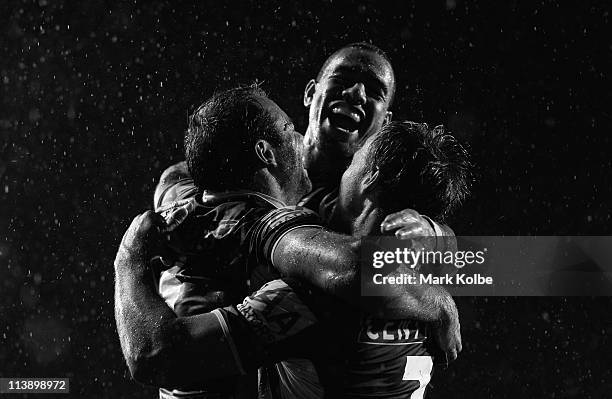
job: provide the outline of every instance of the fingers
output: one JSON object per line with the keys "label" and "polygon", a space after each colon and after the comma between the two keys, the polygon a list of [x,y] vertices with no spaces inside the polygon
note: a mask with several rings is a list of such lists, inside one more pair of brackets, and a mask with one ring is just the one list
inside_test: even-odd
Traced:
{"label": "fingers", "polygon": [[450,337],[446,336],[443,334],[439,334],[437,338],[440,348],[444,354],[446,363],[447,365],[451,362],[457,359],[458,353],[458,349],[454,340]]}
{"label": "fingers", "polygon": [[394,233],[395,237],[400,239],[404,239],[416,237],[435,236],[435,232],[427,220],[421,216],[418,212],[410,209],[407,209],[388,215],[381,224],[381,233],[385,234]]}
{"label": "fingers", "polygon": [[165,227],[166,223],[163,217],[152,210],[148,210],[139,216],[140,218],[141,224],[148,227],[149,225],[160,227]]}
{"label": "fingers", "polygon": [[458,356],[457,355],[457,351],[454,349],[452,349],[446,352],[447,364],[456,360]]}
{"label": "fingers", "polygon": [[444,352],[446,358],[446,362],[447,364],[451,362],[456,360],[458,357],[458,353],[462,350],[460,341],[455,341],[453,338],[452,341],[451,339],[447,348],[442,348]]}
{"label": "fingers", "polygon": [[168,232],[168,226],[164,218],[160,215],[150,210],[148,210],[135,218],[128,230],[134,230],[134,235],[141,237],[151,237],[156,236],[161,238],[163,237],[158,235]]}
{"label": "fingers", "polygon": [[458,355],[462,350],[462,342],[459,321],[452,323],[449,325],[444,325],[436,329],[436,333],[435,335],[439,346],[445,354],[447,364],[457,359]]}
{"label": "fingers", "polygon": [[189,210],[186,206],[182,206],[172,211],[167,217],[165,221],[166,225],[166,230],[171,231],[173,230],[186,219],[189,214]]}
{"label": "fingers", "polygon": [[458,355],[462,350],[462,343],[461,336],[459,331],[456,331],[456,335],[453,337],[452,341],[452,345],[447,352],[447,360],[449,361],[453,361],[457,359]]}
{"label": "fingers", "polygon": [[411,223],[396,230],[394,234],[397,238],[401,239],[405,239],[409,238],[418,237],[430,236],[431,230],[429,227],[419,223]]}
{"label": "fingers", "polygon": [[415,211],[411,209],[406,209],[401,211],[393,213],[389,215],[385,218],[381,224],[381,232],[389,232],[408,223],[413,222],[418,222],[422,217]]}
{"label": "fingers", "polygon": [[462,340],[460,330],[459,321],[458,323],[456,334],[457,336],[456,340],[457,342],[457,353],[461,352],[462,350]]}
{"label": "fingers", "polygon": [[134,218],[123,236],[121,243],[121,246],[138,251],[146,247],[154,246],[158,242],[164,238],[167,234],[162,234],[168,229],[165,221],[162,216],[150,210],[148,210]]}

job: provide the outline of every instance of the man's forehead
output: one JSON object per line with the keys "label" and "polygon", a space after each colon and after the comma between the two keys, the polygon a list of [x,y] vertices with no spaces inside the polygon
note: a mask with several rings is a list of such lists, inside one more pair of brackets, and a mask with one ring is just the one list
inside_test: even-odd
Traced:
{"label": "man's forehead", "polygon": [[380,78],[385,83],[390,84],[393,80],[393,74],[392,69],[387,60],[380,55],[370,50],[354,48],[349,48],[338,51],[329,61],[324,72],[324,76],[337,72],[353,73],[358,74],[365,74]]}

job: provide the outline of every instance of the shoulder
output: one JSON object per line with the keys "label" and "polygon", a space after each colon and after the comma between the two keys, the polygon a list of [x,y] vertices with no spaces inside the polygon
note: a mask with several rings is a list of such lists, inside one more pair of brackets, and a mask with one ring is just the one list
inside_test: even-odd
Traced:
{"label": "shoulder", "polygon": [[338,187],[323,186],[315,188],[308,194],[303,197],[297,205],[310,209],[319,214],[321,221],[328,222],[338,198]]}

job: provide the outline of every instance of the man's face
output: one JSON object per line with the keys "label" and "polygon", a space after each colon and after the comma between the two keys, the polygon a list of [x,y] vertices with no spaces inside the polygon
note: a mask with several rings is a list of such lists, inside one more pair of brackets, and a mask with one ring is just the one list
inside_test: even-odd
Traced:
{"label": "man's face", "polygon": [[304,151],[303,140],[303,136],[295,130],[294,124],[288,116],[278,105],[268,98],[263,97],[257,100],[269,113],[273,118],[275,126],[283,141],[276,152],[278,165],[281,172],[279,177],[279,181],[288,198],[290,198],[292,202],[296,202],[311,190],[312,186],[309,178],[307,172],[304,167],[303,156]]}
{"label": "man's face", "polygon": [[380,129],[388,117],[388,110],[395,87],[395,80],[391,66],[382,56],[370,50],[355,48],[346,48],[337,53],[322,73],[318,82],[308,84],[305,95],[305,105],[309,106],[309,126],[304,143],[309,147],[316,147],[321,151],[326,151],[332,154],[350,158],[359,147],[360,142]]}

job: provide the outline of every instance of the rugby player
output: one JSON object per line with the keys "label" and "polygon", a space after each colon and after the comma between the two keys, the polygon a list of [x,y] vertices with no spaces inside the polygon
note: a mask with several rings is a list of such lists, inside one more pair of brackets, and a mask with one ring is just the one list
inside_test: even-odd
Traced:
{"label": "rugby player", "polygon": [[353,43],[339,49],[326,59],[315,80],[311,79],[306,85],[304,92],[303,103],[308,110],[309,122],[304,139],[306,150],[305,164],[315,188],[322,186],[337,187],[343,172],[351,161],[353,155],[365,139],[379,130],[383,125],[391,120],[392,114],[390,110],[395,95],[396,85],[394,72],[390,61],[384,52],[377,47],[366,43]]}
{"label": "rugby player", "polygon": [[[302,353],[315,363],[315,367],[300,359],[283,360],[274,366],[269,391],[272,397],[291,398],[325,397],[370,398],[422,398],[432,373],[434,354],[441,356],[431,335],[442,332],[416,320],[387,320],[362,313],[357,315],[344,305],[337,309],[329,309],[335,305],[321,298],[322,294],[291,280],[276,280],[263,287],[236,307],[249,323],[253,323],[254,331],[269,345],[287,346],[287,342],[305,348]],[[331,226],[337,231],[343,231],[356,236],[372,235],[387,213],[401,209],[408,204],[415,209],[422,209],[440,221],[448,217],[468,195],[471,181],[470,164],[467,152],[452,136],[444,133],[442,126],[430,130],[427,125],[409,122],[391,122],[375,135],[368,138],[364,144],[355,154],[349,167],[342,176],[337,204],[332,209]],[[316,328],[310,323],[305,330],[293,329],[286,334],[277,321],[282,315],[297,311],[310,321],[317,320]],[[301,245],[290,238],[282,238],[277,247]],[[272,345],[268,342],[271,334],[277,338]],[[404,266],[394,272],[406,272]],[[297,352],[285,351],[284,356]],[[335,360],[329,351],[335,351]]]}
{"label": "rugby player", "polygon": [[[353,154],[363,141],[391,119],[392,114],[389,110],[395,94],[395,76],[390,61],[383,51],[369,43],[354,43],[343,47],[328,57],[316,78],[307,83],[304,93],[304,105],[309,109],[309,122],[304,142],[306,148],[305,161],[314,189],[298,203],[314,210],[327,222],[331,214],[329,210],[337,198],[337,189],[343,172],[350,163]],[[410,209],[388,215],[383,224],[383,232],[394,231],[398,237],[455,236],[450,229]],[[163,173],[154,195],[154,207],[157,212],[177,200],[195,196],[198,190],[193,183],[184,161],[169,168]],[[182,289],[183,283],[176,278],[177,267],[161,274],[160,292],[172,308],[176,306],[177,293]],[[439,250],[446,246],[454,247],[453,239],[441,239],[437,241]],[[440,345],[449,352],[451,360],[455,356],[452,352],[455,342],[447,342]],[[307,241],[309,233],[304,234]]]}
{"label": "rugby player", "polygon": [[[255,274],[266,275],[266,268],[256,268],[249,248],[265,231],[255,232],[263,218],[280,229],[288,227],[297,220],[310,224],[312,212],[285,208],[284,201],[295,204],[302,195],[309,191],[310,184],[303,166],[301,148],[302,136],[295,131],[287,115],[259,89],[247,87],[215,94],[192,115],[186,139],[187,158],[193,160],[194,177],[209,188],[207,206],[201,206],[201,194],[196,197],[193,192],[193,180],[176,179],[164,195],[174,197],[165,210],[172,213],[171,225],[178,226],[171,241],[172,253],[166,254],[166,262],[171,263],[175,272],[172,277],[181,284],[166,290],[173,296],[172,310],[181,316],[203,313],[240,300],[249,293],[248,282]],[[130,279],[117,277],[116,311],[118,328],[124,352],[136,379],[158,386],[174,386],[177,368],[171,367],[167,370],[152,370],[145,359],[139,357],[150,349],[159,348],[159,336],[148,336],[149,331],[155,334],[159,319],[149,317],[156,312],[137,313],[142,309],[129,298],[136,298],[135,286],[130,284]],[[197,388],[205,387],[209,396],[216,394],[226,397],[242,397],[257,390],[251,379],[210,381],[216,371],[229,376],[237,373],[223,373],[223,363],[216,364],[215,371],[207,374],[205,368],[189,363],[189,371],[180,373],[181,387],[189,387],[189,381],[197,382]],[[138,254],[131,252],[125,245],[117,264],[128,264],[131,259],[139,259]],[[164,338],[179,339],[182,335],[178,332]],[[182,353],[179,346],[171,355],[180,357]],[[204,265],[193,272],[193,265]],[[228,357],[215,356],[221,360]],[[155,297],[159,299],[156,288]]]}
{"label": "rugby player", "polygon": [[[228,287],[238,292],[258,269],[262,275],[271,272],[271,268],[246,267],[250,262],[246,255],[254,249],[268,256],[276,240],[284,233],[290,235],[296,220],[300,221],[300,231],[313,214],[299,209],[284,209],[280,200],[296,202],[308,185],[292,183],[303,181],[303,168],[296,167],[301,154],[294,148],[296,135],[290,122],[282,110],[260,93],[239,92],[249,100],[235,105],[236,97],[227,101],[226,95],[216,96],[193,115],[192,123],[216,133],[208,135],[194,135],[187,142],[188,161],[190,144],[198,152],[193,158],[194,177],[201,187],[235,191],[211,198],[221,205],[198,206],[194,197],[172,205],[173,217],[181,211],[190,212],[200,207],[192,219],[207,226],[206,235],[194,235],[190,243],[189,234],[183,236],[177,253],[188,257],[206,249],[226,250],[221,255],[209,260],[204,275],[197,276],[196,281],[207,286],[198,293],[205,297],[195,298],[187,295],[183,312],[175,306],[177,313],[191,314],[204,312],[229,301],[224,295]],[[138,238],[139,225],[150,223],[151,213],[137,219],[125,236],[116,260],[117,279],[116,314],[123,350],[131,370],[137,378],[157,385],[197,383],[219,376],[235,374],[237,370],[229,363],[211,365],[210,358],[231,359],[235,352],[232,345],[216,353],[209,345],[197,346],[195,351],[190,344],[206,342],[199,334],[207,334],[205,326],[222,325],[228,321],[211,314],[179,318],[164,305],[155,304],[160,298],[151,294],[150,288],[133,277],[123,278],[133,266],[141,278],[151,253],[143,249],[142,236]],[[356,254],[349,238],[323,231],[316,227],[316,240],[309,241],[315,254],[302,259],[305,266],[333,264],[330,269],[318,268],[329,281],[308,273],[302,278],[348,299],[355,296],[355,292],[345,292],[347,276],[354,279]],[[414,298],[407,304],[404,297],[392,310],[391,317],[412,317]],[[256,170],[231,170],[231,165],[242,164],[237,160],[255,160]],[[248,191],[235,192],[237,187],[254,188],[261,192]],[[194,232],[187,222],[182,224],[183,232]],[[331,259],[321,261],[320,256],[325,249]],[[430,311],[435,319],[440,317],[441,309]],[[181,259],[177,261],[195,265],[194,259]],[[228,117],[233,114],[242,115],[237,122]],[[184,283],[190,283],[190,275],[185,275]],[[224,143],[238,144],[238,150]],[[329,243],[335,244],[330,252]]]}
{"label": "rugby player", "polygon": [[[390,107],[395,93],[395,76],[388,57],[378,47],[365,43],[354,43],[341,48],[328,58],[316,78],[307,83],[304,94],[304,104],[309,110],[309,126],[304,140],[307,150],[306,160],[315,188],[300,204],[314,209],[327,220],[330,215],[327,211],[337,198],[337,185],[342,174],[350,162],[353,153],[365,139],[391,119]],[[159,287],[160,291],[170,306],[181,314],[181,309],[189,305],[185,310],[193,312],[208,309],[199,307],[199,301],[203,296],[196,282],[176,277],[182,275],[181,268],[176,266],[162,274]],[[409,209],[388,216],[383,225],[385,231],[395,231],[398,236],[439,236],[452,235],[452,231],[445,226],[438,225],[430,219]],[[197,192],[188,173],[185,163],[179,163],[164,172],[155,193],[155,206],[158,211],[178,198],[187,198]],[[456,356],[457,334],[441,343],[451,360]],[[228,296],[231,285],[226,285],[225,291],[219,289],[204,296]],[[318,278],[320,283],[326,284],[325,272],[310,277]],[[426,319],[429,315],[420,316],[414,308],[413,317]],[[303,237],[307,241],[309,232]],[[444,245],[449,241],[438,241]]]}
{"label": "rugby player", "polygon": [[[304,139],[305,153],[304,161],[313,187],[312,191],[300,201],[300,205],[313,209],[324,218],[331,216],[327,211],[336,200],[340,178],[350,163],[353,155],[365,140],[392,119],[391,107],[395,96],[396,86],[395,75],[390,61],[385,52],[372,44],[360,42],[346,45],[336,51],[327,58],[316,77],[307,83],[303,95],[303,104],[308,109],[309,121]],[[384,227],[390,229],[402,228],[396,230],[397,235],[439,236],[454,236],[452,229],[412,210],[406,210],[392,214],[385,220]],[[185,162],[180,162],[164,170],[154,195],[154,208],[158,210],[178,197],[182,198],[197,190],[192,183]],[[454,240],[440,240],[442,244],[453,245]],[[182,182],[178,191],[173,185],[178,181]]]}
{"label": "rugby player", "polygon": [[[234,349],[235,373],[246,364],[252,367],[268,361],[283,348],[281,356],[306,355],[318,363],[317,369],[294,359],[276,365],[273,386],[263,390],[273,397],[321,397],[324,391],[330,397],[421,397],[429,380],[433,364],[430,350],[424,345],[430,330],[427,325],[408,320],[400,321],[382,320],[363,315],[360,326],[353,322],[360,319],[347,308],[330,310],[328,301],[320,310],[320,299],[302,290],[298,297],[283,280],[275,280],[237,306],[214,310],[222,324],[210,323],[197,332],[199,340],[187,339],[190,343],[213,347],[218,335],[223,335]],[[356,154],[350,166],[343,175],[339,200],[333,211],[333,220],[340,229],[351,231],[354,235],[367,235],[376,230],[386,214],[403,206],[397,199],[408,199],[415,206],[421,206],[440,219],[449,214],[467,194],[467,163],[465,153],[452,137],[437,130],[429,130],[426,125],[405,122],[387,125],[380,134],[370,138]],[[284,236],[278,244],[278,248],[302,244]],[[340,362],[331,360],[329,350],[343,348]],[[408,181],[418,182],[409,186]],[[334,332],[326,334],[320,330]]]}
{"label": "rugby player", "polygon": [[[372,44],[360,42],[349,44],[339,49],[327,58],[316,77],[308,82],[304,91],[303,102],[309,113],[309,122],[304,139],[305,151],[305,162],[313,187],[312,192],[301,201],[301,205],[312,208],[325,218],[329,217],[328,209],[332,206],[337,197],[337,191],[341,176],[351,162],[352,156],[364,141],[392,119],[391,107],[395,97],[396,87],[395,74],[390,61],[385,52]],[[405,228],[396,230],[397,235],[443,236],[455,236],[451,229],[444,225],[437,224],[433,220],[410,209],[390,215],[384,226],[393,229],[403,222]],[[440,240],[441,244],[454,245],[454,240]]]}

